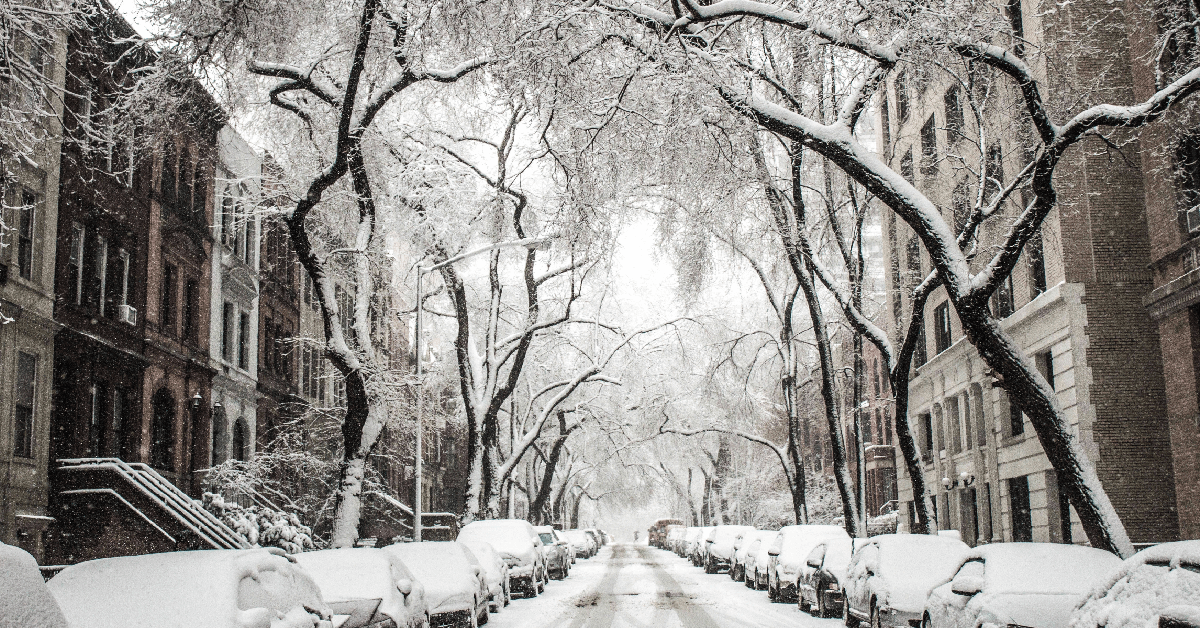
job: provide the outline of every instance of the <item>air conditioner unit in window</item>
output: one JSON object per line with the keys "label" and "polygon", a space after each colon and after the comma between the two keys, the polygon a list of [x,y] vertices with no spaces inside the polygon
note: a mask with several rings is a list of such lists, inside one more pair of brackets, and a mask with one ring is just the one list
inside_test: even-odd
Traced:
{"label": "air conditioner unit in window", "polygon": [[137,310],[133,306],[125,305],[118,305],[117,310],[118,320],[123,323],[133,326],[137,325]]}

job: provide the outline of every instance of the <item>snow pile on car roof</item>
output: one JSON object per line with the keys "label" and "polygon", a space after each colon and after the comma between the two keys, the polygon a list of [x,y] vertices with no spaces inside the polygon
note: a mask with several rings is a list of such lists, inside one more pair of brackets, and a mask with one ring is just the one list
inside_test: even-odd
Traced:
{"label": "snow pile on car roof", "polygon": [[1120,569],[1100,583],[1077,607],[1071,619],[1071,628],[1142,628],[1147,626],[1158,627],[1160,616],[1189,621],[1193,626],[1200,624],[1200,541],[1183,541],[1161,544],[1145,549],[1125,561]]}
{"label": "snow pile on car roof", "polygon": [[0,628],[66,628],[67,622],[49,590],[32,555],[20,548],[0,543]]}
{"label": "snow pile on car roof", "polygon": [[317,621],[303,606],[326,610],[319,590],[310,577],[283,556],[265,548],[246,550],[207,550],[175,552],[93,560],[66,568],[47,584],[73,628],[311,628],[330,624]]}

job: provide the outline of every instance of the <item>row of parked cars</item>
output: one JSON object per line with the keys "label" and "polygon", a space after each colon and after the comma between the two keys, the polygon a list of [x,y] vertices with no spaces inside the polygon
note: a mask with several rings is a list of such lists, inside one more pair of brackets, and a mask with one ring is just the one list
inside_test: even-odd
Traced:
{"label": "row of parked cars", "polygon": [[1181,541],[1150,546],[1124,561],[1109,552],[1079,545],[1046,543],[996,543],[970,548],[952,530],[938,535],[888,534],[853,540],[840,526],[814,525],[785,526],[779,530],[760,530],[746,526],[723,525],[708,527],[671,526],[658,545],[688,559],[707,573],[723,572],[752,589],[766,590],[771,601],[796,603],[804,611],[820,617],[842,617],[846,627],[947,628],[1200,628],[1200,541]]}
{"label": "row of parked cars", "polygon": [[93,560],[69,566],[46,582],[32,556],[20,549],[0,543],[0,625],[39,628],[159,628],[181,626],[192,628],[407,628],[475,627],[487,623],[491,614],[507,607],[513,596],[534,597],[541,593],[550,579],[566,579],[577,557],[592,557],[608,539],[598,530],[558,531],[548,526],[536,527],[520,519],[476,521],[463,527],[455,541],[397,543],[380,548],[343,548],[288,554],[277,548],[185,551]]}

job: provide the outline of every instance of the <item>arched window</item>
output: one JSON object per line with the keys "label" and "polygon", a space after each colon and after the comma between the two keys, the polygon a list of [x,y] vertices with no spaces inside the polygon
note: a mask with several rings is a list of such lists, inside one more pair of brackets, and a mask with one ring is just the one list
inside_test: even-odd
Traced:
{"label": "arched window", "polygon": [[234,423],[232,445],[232,454],[237,460],[242,461],[247,460],[246,443],[246,431],[243,420],[239,419]]}
{"label": "arched window", "polygon": [[173,430],[175,419],[175,402],[170,392],[164,388],[160,388],[152,397],[151,451],[150,450],[151,466],[161,469],[174,471],[174,460],[173,451],[174,447]]}

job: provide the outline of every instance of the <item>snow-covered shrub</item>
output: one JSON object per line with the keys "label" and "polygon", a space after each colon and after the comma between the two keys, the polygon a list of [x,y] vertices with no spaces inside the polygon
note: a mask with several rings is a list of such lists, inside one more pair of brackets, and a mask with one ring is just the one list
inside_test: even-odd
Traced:
{"label": "snow-covered shrub", "polygon": [[221,495],[205,491],[202,500],[203,507],[214,514],[252,545],[278,547],[291,554],[314,549],[311,528],[302,524],[296,514],[255,505],[244,507],[232,502],[225,501]]}

